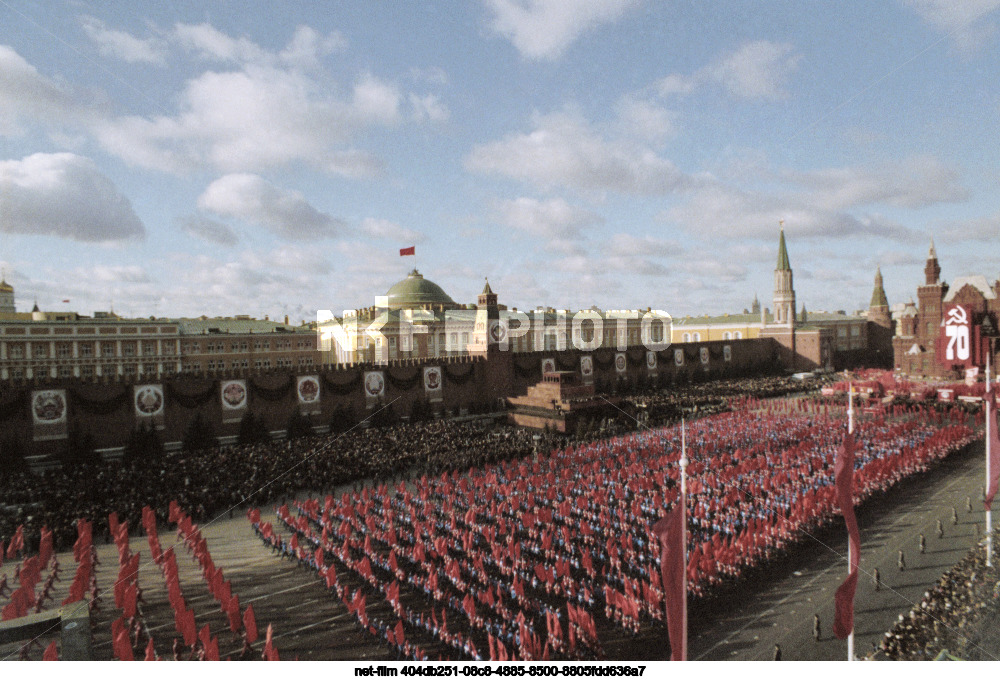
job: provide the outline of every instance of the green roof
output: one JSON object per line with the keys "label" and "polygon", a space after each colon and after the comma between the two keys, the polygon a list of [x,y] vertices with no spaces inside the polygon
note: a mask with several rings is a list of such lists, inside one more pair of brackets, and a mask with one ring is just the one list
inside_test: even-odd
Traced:
{"label": "green roof", "polygon": [[424,278],[415,268],[405,279],[393,285],[386,293],[388,307],[392,309],[401,309],[411,307],[420,307],[427,305],[457,306],[455,302],[444,291],[440,286]]}
{"label": "green roof", "polygon": [[788,257],[783,227],[780,232],[779,241],[779,249],[776,269],[782,271],[786,271],[791,269]]}

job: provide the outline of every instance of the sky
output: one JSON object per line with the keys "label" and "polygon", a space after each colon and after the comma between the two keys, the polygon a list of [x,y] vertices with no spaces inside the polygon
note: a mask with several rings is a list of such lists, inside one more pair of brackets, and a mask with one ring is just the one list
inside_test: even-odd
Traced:
{"label": "sky", "polygon": [[[0,0],[0,267],[16,291],[18,309],[108,310],[135,316],[289,315],[294,321],[369,305],[415,266],[459,302],[474,302],[486,276],[502,304],[520,308],[659,308],[676,316],[740,312],[757,295],[766,307],[771,303],[779,224],[783,219],[798,301],[810,310],[866,309],[879,265],[891,305],[914,297],[932,237],[946,281],[971,272],[998,278],[1000,106],[1000,0],[940,0],[715,2],[668,0],[495,0],[398,2],[112,1]],[[416,257],[398,256],[415,245]]]}

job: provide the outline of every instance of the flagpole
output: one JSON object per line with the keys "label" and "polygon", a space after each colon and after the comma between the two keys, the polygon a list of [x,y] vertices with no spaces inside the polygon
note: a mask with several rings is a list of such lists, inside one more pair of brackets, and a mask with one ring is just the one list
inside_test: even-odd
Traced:
{"label": "flagpole", "polygon": [[682,606],[682,646],[681,661],[687,661],[688,629],[687,594],[687,563],[686,496],[686,468],[689,462],[686,454],[685,421],[682,416],[682,427],[681,431],[682,445],[680,463],[681,499],[680,497],[682,526],[681,534],[682,542]]}
{"label": "flagpole", "polygon": [[[986,451],[985,490],[989,491],[991,480],[991,458],[993,454],[991,444],[991,428],[992,412],[991,405],[992,395],[991,391],[990,358],[988,353],[986,372],[986,389],[984,402],[986,419],[985,420],[985,447]],[[986,567],[992,567],[992,516],[991,507],[987,506],[985,510],[986,534]]]}
{"label": "flagpole", "polygon": [[[847,412],[848,418],[848,433],[853,435],[854,429],[853,387],[853,383],[849,383],[849,403]],[[852,622],[852,628],[847,640],[847,645],[848,661],[854,661],[854,639],[853,620]],[[848,547],[848,574],[851,575],[852,553],[851,542],[849,538]]]}

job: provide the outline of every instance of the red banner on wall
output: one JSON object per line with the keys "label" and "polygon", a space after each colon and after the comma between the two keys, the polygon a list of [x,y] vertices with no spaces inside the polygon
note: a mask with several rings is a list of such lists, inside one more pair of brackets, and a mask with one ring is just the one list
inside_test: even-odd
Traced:
{"label": "red banner on wall", "polygon": [[944,310],[944,317],[936,345],[936,354],[940,364],[949,368],[958,368],[967,369],[984,364],[980,331],[980,324],[974,323],[973,311],[965,305],[948,305]]}

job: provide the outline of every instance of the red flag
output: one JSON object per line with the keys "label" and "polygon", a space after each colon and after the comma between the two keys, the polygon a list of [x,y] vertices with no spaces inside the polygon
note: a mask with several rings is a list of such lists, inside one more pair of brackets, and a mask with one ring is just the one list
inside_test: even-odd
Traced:
{"label": "red flag", "polygon": [[258,639],[258,632],[256,623],[254,610],[252,604],[249,603],[243,615],[243,624],[246,631],[248,642],[253,643]]}
{"label": "red flag", "polygon": [[415,256],[415,246],[411,246],[409,247],[400,249],[400,256]]}
{"label": "red flag", "polygon": [[993,418],[990,422],[990,437],[987,443],[989,455],[989,482],[985,500],[985,509],[989,510],[998,488],[998,481],[1000,481],[1000,432],[998,432],[995,409],[991,405],[991,393],[987,393],[986,406],[987,418]]}
{"label": "red flag", "polygon": [[684,574],[685,570],[684,555],[685,548],[684,543],[683,509],[679,502],[666,516],[654,525],[653,530],[660,543],[661,578],[663,583],[672,661],[684,660],[684,621],[686,602],[686,594],[684,590]]}
{"label": "red flag", "polygon": [[226,610],[229,622],[230,628],[233,633],[237,633],[240,631],[242,622],[238,595],[234,595],[228,602]]}
{"label": "red flag", "polygon": [[47,647],[44,652],[42,658],[43,661],[58,661],[57,644],[54,639]]}
{"label": "red flag", "polygon": [[853,483],[855,443],[853,433],[845,436],[843,444],[837,454],[834,473],[838,505],[844,518],[848,531],[850,550],[850,574],[835,592],[835,615],[833,629],[835,636],[839,639],[846,639],[853,630],[854,599],[859,574],[860,536],[853,506]]}
{"label": "red flag", "polygon": [[154,642],[152,637],[150,637],[146,647],[144,661],[156,661]]}

